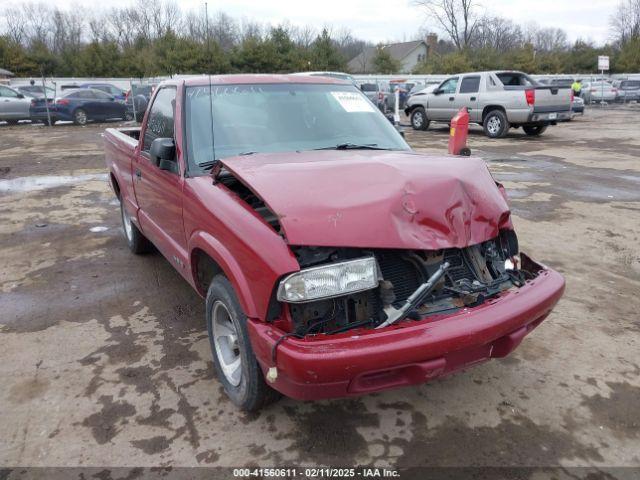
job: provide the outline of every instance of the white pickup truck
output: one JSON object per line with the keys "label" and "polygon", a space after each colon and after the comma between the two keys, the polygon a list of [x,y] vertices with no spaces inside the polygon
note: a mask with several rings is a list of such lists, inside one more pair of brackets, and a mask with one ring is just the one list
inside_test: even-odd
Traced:
{"label": "white pickup truck", "polygon": [[446,79],[431,94],[424,91],[411,95],[407,101],[404,112],[410,117],[412,127],[417,130],[427,130],[431,121],[442,122],[449,122],[462,107],[468,108],[470,122],[482,125],[487,136],[491,138],[504,137],[510,128],[522,128],[527,135],[540,135],[546,130],[547,126],[571,119],[572,89],[552,85],[542,85],[524,73],[516,71],[491,71],[459,74]]}

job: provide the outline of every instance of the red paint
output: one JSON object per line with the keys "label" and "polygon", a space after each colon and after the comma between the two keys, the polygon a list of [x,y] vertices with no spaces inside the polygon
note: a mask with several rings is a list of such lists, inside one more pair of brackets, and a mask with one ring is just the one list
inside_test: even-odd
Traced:
{"label": "red paint", "polygon": [[[285,312],[271,324],[265,321],[268,305],[275,286],[283,275],[300,269],[288,245],[303,245],[414,249],[434,249],[469,246],[496,237],[500,228],[512,228],[505,192],[495,183],[481,159],[434,157],[411,152],[331,151],[257,155],[223,160],[226,166],[259,196],[278,215],[286,238],[282,237],[234,193],[208,176],[186,177],[182,127],[182,108],[184,85],[207,85],[207,77],[166,82],[177,87],[175,140],[180,174],[171,174],[153,166],[139,144],[112,128],[105,133],[106,162],[132,220],[201,296],[207,294],[199,288],[196,272],[197,255],[204,253],[212,258],[231,282],[248,320],[252,346],[263,369],[270,367],[271,347],[290,324]],[[541,274],[525,286],[475,308],[376,330],[355,330],[331,336],[320,335],[303,340],[289,338],[279,346],[277,356],[279,375],[274,387],[295,398],[321,398],[359,394],[425,381],[490,358],[507,355],[549,313],[565,289],[563,277],[544,266]],[[212,78],[212,83],[339,83],[329,78],[239,75]],[[146,115],[139,138],[143,138],[147,120]],[[142,180],[136,180],[135,169],[142,171]]]}
{"label": "red paint", "polygon": [[469,123],[469,115],[465,106],[451,119],[449,143],[448,144],[448,153],[454,155],[460,155],[462,150],[466,148],[467,142]]}
{"label": "red paint", "polygon": [[509,207],[482,160],[473,158],[433,157],[411,152],[358,151],[319,151],[313,152],[256,155],[224,159],[223,163],[260,196],[279,217],[289,243],[295,245],[338,246],[381,248],[432,249],[466,246],[483,242],[498,235],[499,228],[511,228]]}
{"label": "red paint", "polygon": [[[417,322],[409,322],[380,331],[363,330],[328,336],[320,335],[304,340],[290,338],[280,344],[277,351],[277,363],[279,374],[275,387],[288,396],[299,399],[313,399],[349,396],[427,381],[489,359],[506,356],[548,315],[564,292],[564,280],[560,274],[545,267],[544,272],[519,290],[506,292],[498,298],[478,307]],[[263,369],[271,365],[271,346],[282,333],[262,322],[250,322],[250,331],[255,352]]]}

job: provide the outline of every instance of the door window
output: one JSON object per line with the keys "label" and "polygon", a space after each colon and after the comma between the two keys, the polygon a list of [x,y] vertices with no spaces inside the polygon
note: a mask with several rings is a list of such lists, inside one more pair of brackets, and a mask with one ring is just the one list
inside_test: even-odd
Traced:
{"label": "door window", "polygon": [[143,151],[148,152],[153,141],[157,138],[174,138],[174,114],[176,89],[170,87],[161,89],[156,96],[149,112],[148,117],[147,126],[144,134]]}
{"label": "door window", "polygon": [[102,91],[101,91],[98,90],[93,92],[97,99],[98,98],[100,100],[111,100],[112,96]]}
{"label": "door window", "polygon": [[17,98],[18,96],[16,92],[8,88],[4,87],[0,87],[0,96],[3,97]]}
{"label": "door window", "polygon": [[468,76],[463,78],[460,87],[459,93],[477,93],[479,90],[480,80],[480,76]]}
{"label": "door window", "polygon": [[458,77],[454,77],[447,80],[441,84],[440,89],[446,94],[452,94],[456,92],[458,83]]}

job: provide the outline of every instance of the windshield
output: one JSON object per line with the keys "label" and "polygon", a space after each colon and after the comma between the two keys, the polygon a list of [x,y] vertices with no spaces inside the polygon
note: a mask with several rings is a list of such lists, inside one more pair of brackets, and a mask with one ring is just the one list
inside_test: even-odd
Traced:
{"label": "windshield", "polygon": [[[210,105],[210,86],[188,87],[186,93],[186,123],[188,155],[190,163],[197,166],[213,160],[218,159],[244,154],[300,151],[331,148],[346,144],[394,150],[409,150],[408,146],[392,125],[357,88],[351,85],[311,84],[258,84],[254,85],[215,85],[211,87],[213,101]],[[212,139],[211,115],[213,116],[213,142]]]}

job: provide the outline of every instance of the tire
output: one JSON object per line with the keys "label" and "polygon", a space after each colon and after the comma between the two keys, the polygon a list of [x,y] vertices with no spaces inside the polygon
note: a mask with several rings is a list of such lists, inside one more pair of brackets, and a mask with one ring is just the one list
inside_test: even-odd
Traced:
{"label": "tire", "polygon": [[124,235],[130,250],[135,254],[142,254],[147,253],[152,250],[152,244],[140,231],[133,222],[131,222],[130,218],[124,207],[123,200],[120,201],[121,217],[123,227]]}
{"label": "tire", "polygon": [[124,119],[126,121],[130,121],[134,119],[133,113],[131,113],[127,112],[126,114],[125,112]]}
{"label": "tire", "polygon": [[74,124],[84,126],[82,125],[86,125],[88,120],[86,112],[83,109],[79,108],[75,110],[73,114],[73,118]]}
{"label": "tire", "polygon": [[506,135],[510,127],[505,112],[501,110],[496,110],[489,111],[486,115],[483,124],[483,128],[486,136],[490,138],[502,138]]}
{"label": "tire", "polygon": [[523,129],[527,136],[538,136],[545,132],[547,128],[547,125],[533,125],[529,126],[523,126]]}
{"label": "tire", "polygon": [[412,126],[414,130],[419,130],[424,131],[428,129],[430,122],[426,115],[426,113],[423,107],[416,107],[411,113],[410,120]]}
{"label": "tire", "polygon": [[278,398],[279,394],[266,384],[262,371],[253,352],[246,324],[247,319],[241,308],[234,290],[228,279],[222,275],[216,275],[209,286],[206,301],[206,315],[207,327],[213,359],[214,366],[217,376],[230,400],[243,411],[255,411],[260,409]]}

